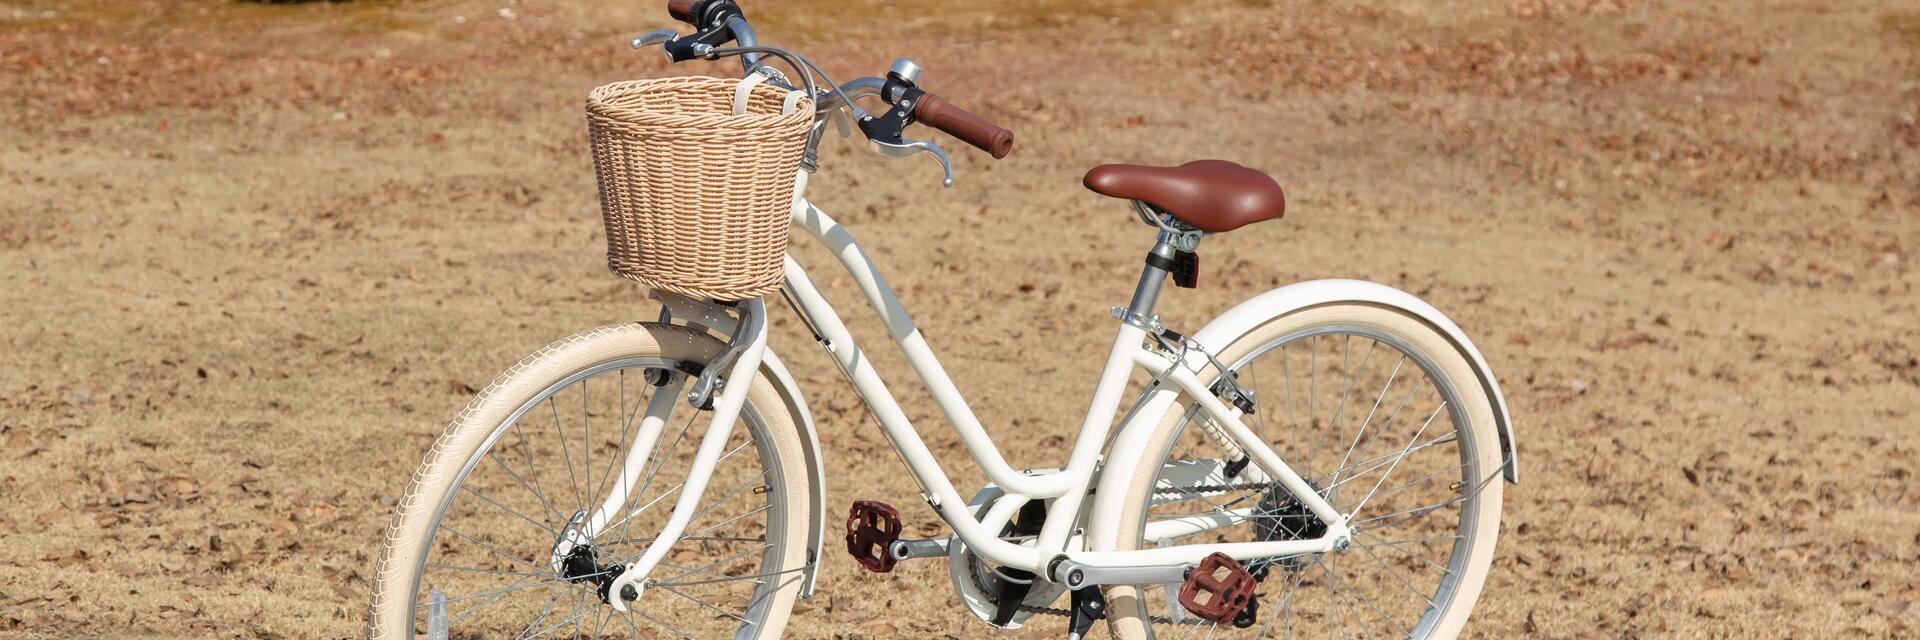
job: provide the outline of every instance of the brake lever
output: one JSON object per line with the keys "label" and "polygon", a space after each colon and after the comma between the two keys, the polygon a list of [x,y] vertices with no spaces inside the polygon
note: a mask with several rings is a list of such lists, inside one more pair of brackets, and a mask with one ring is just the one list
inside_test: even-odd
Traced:
{"label": "brake lever", "polygon": [[932,142],[901,138],[899,143],[886,142],[876,138],[869,138],[875,152],[884,156],[896,158],[910,157],[920,153],[931,154],[940,164],[945,172],[943,187],[950,188],[953,184],[953,173],[950,159],[941,147]]}
{"label": "brake lever", "polygon": [[[943,186],[949,188],[953,185],[953,173],[950,159],[943,149],[933,142],[907,139],[902,136],[905,127],[912,122],[912,106],[925,94],[895,73],[890,73],[886,84],[878,92],[892,104],[884,114],[863,118],[857,123],[863,134],[867,137],[875,152],[887,157],[902,158],[924,153],[932,155],[942,166],[944,173]],[[897,96],[891,86],[896,82],[901,83]]]}
{"label": "brake lever", "polygon": [[678,37],[678,33],[672,29],[660,29],[643,34],[632,39],[629,46],[633,49],[639,49],[653,45],[662,45],[673,40]]}

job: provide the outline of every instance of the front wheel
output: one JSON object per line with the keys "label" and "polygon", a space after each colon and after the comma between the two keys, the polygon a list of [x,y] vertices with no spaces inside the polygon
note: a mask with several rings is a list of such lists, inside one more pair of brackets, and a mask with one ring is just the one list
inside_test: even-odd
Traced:
{"label": "front wheel", "polygon": [[722,351],[721,343],[704,333],[668,324],[630,324],[591,330],[554,343],[497,378],[452,422],[427,455],[398,504],[377,568],[367,629],[370,639],[573,637],[778,639],[806,569],[809,496],[801,439],[786,405],[765,376],[757,376],[698,510],[678,542],[650,576],[644,594],[622,614],[606,602],[612,576],[644,551],[670,515],[712,412],[694,409],[683,399],[690,371],[700,371]]}
{"label": "front wheel", "polygon": [[[1253,604],[1235,621],[1221,625],[1187,614],[1177,602],[1178,584],[1108,587],[1111,628],[1117,638],[1403,637],[1448,639],[1458,636],[1483,586],[1492,559],[1501,510],[1501,450],[1491,402],[1467,356],[1444,334],[1407,311],[1367,303],[1334,303],[1293,311],[1252,329],[1220,351],[1218,359],[1254,397],[1255,411],[1243,420],[1348,520],[1354,534],[1344,552],[1249,561],[1245,566],[1261,581]],[[1320,538],[1326,527],[1282,487],[1245,478],[1204,488],[1177,487],[1196,465],[1228,465],[1241,456],[1236,445],[1223,441],[1207,416],[1184,398],[1165,413],[1147,447],[1146,468],[1162,472],[1137,474],[1122,515],[1118,549],[1151,548],[1162,545]],[[1180,538],[1150,539],[1153,523],[1222,512],[1236,514],[1229,525]],[[1209,369],[1202,380],[1220,376]]]}

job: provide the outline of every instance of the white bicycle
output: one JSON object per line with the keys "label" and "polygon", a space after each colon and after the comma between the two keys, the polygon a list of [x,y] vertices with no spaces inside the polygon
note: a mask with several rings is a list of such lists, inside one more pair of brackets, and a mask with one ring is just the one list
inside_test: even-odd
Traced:
{"label": "white bicycle", "polygon": [[[1125,200],[1157,233],[1131,301],[1112,312],[1118,329],[1064,467],[1040,470],[1010,467],[869,256],[829,214],[796,195],[790,222],[837,256],[991,484],[966,496],[955,487],[869,360],[805,270],[787,256],[781,294],[862,397],[952,537],[903,540],[899,511],[874,501],[853,504],[843,530],[827,531],[824,457],[804,395],[768,342],[764,300],[724,302],[661,293],[660,321],[595,328],[552,343],[499,376],[449,425],[413,476],[380,553],[368,625],[372,638],[593,637],[778,638],[797,598],[809,598],[831,537],[872,572],[916,559],[943,558],[964,606],[992,627],[1017,628],[1037,615],[1065,615],[1070,639],[1103,621],[1117,638],[1377,635],[1452,639],[1462,630],[1487,577],[1499,528],[1503,482],[1518,481],[1511,421],[1489,365],[1457,326],[1421,299],[1386,286],[1353,280],[1311,281],[1278,288],[1243,302],[1189,335],[1164,326],[1154,311],[1166,280],[1191,288],[1203,238],[1284,214],[1281,187],[1258,171],[1219,160],[1170,167],[1105,165],[1087,173],[1086,187]],[[897,157],[927,153],[952,170],[938,145],[899,137],[899,128],[917,122],[940,128],[999,157],[1011,148],[1012,134],[924,92],[919,66],[900,60],[887,76],[836,84],[796,53],[759,45],[740,8],[730,0],[676,0],[671,12],[700,30],[685,36],[662,30],[635,39],[634,46],[662,45],[674,60],[741,56],[746,73],[809,95],[818,112],[807,158],[835,114],[851,115],[877,151]],[[764,65],[776,58],[791,64],[806,88]],[[861,101],[885,103],[885,115],[867,115]]]}

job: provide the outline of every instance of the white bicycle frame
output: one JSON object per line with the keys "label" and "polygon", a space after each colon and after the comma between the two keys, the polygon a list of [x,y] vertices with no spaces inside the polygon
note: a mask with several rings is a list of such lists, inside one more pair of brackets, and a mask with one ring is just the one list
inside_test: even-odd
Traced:
{"label": "white bicycle frame", "polygon": [[[1348,516],[1338,512],[1241,420],[1241,411],[1221,401],[1197,375],[1208,363],[1208,355],[1188,352],[1184,358],[1147,346],[1148,332],[1137,323],[1121,322],[1065,467],[1045,472],[1016,470],[1007,463],[875,265],[845,229],[803,196],[807,174],[802,170],[792,211],[792,224],[823,244],[849,273],[976,462],[1004,495],[994,499],[983,517],[976,517],[849,331],[803,268],[789,256],[784,263],[786,286],[805,317],[873,413],[923,489],[923,495],[971,550],[997,564],[1080,586],[1060,565],[1097,569],[1172,567],[1177,571],[1219,551],[1240,560],[1328,552],[1349,537]],[[1143,457],[1146,439],[1179,390],[1220,428],[1212,434],[1228,450],[1239,449],[1252,462],[1237,477],[1247,482],[1276,481],[1328,527],[1317,539],[1181,545],[1122,551],[1113,547],[1132,473],[1101,476],[1102,452],[1136,367],[1156,378],[1120,426],[1107,455],[1130,466]],[[698,506],[750,386],[767,354],[764,303],[759,299],[740,302],[741,318],[736,324],[714,314],[691,321],[731,332],[737,356],[713,405],[713,414],[668,523],[646,550],[614,583],[615,592],[627,587],[642,592],[645,579],[681,535]],[[1144,540],[1172,540],[1243,522],[1254,510],[1249,507],[1150,523]],[[1038,538],[1030,545],[1000,539],[1003,526],[1031,500],[1053,500]],[[1224,460],[1157,470],[1161,485],[1227,484]],[[1129,314],[1147,320],[1166,272],[1150,268],[1142,281]],[[627,487],[616,487],[582,532],[589,539],[626,507]],[[636,443],[656,439],[670,402],[650,404]],[[644,457],[648,447],[635,445],[627,455]],[[634,469],[645,460],[628,459],[625,468]],[[625,601],[614,597],[612,605],[624,611]]]}

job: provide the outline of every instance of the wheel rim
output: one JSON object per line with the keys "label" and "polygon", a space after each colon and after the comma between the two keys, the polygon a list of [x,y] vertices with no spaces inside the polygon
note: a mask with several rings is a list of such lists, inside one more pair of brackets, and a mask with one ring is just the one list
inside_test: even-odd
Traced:
{"label": "wheel rim", "polygon": [[[677,398],[630,495],[608,526],[588,543],[600,571],[555,571],[548,566],[553,548],[571,522],[595,511],[614,482],[649,399],[666,388],[647,383],[648,374],[683,378],[689,363],[641,356],[614,360],[581,370],[545,388],[503,420],[467,460],[436,509],[413,576],[409,614],[417,634],[430,628],[436,591],[443,597],[451,637],[537,638],[564,634],[595,637],[750,637],[773,605],[773,594],[799,576],[782,573],[787,500],[784,473],[765,422],[750,403],[744,407],[698,511],[675,548],[650,577],[647,595],[620,614],[602,600],[598,588],[613,566],[636,559],[671,512],[685,467],[712,412],[694,410]],[[472,522],[454,526],[449,517]]]}
{"label": "wheel rim", "polygon": [[[1374,327],[1338,324],[1301,329],[1266,342],[1230,363],[1241,385],[1254,393],[1258,409],[1245,422],[1341,513],[1349,513],[1355,533],[1348,551],[1246,564],[1262,577],[1253,624],[1244,628],[1198,620],[1173,603],[1166,586],[1144,586],[1140,596],[1161,637],[1339,637],[1380,635],[1422,638],[1430,635],[1458,593],[1479,519],[1480,492],[1489,481],[1477,455],[1484,444],[1472,436],[1468,414],[1458,389],[1435,362],[1404,338]],[[1279,490],[1246,489],[1151,505],[1141,513],[1142,547],[1157,544],[1145,536],[1149,523],[1221,508],[1252,508],[1254,512],[1230,527],[1176,542],[1317,537],[1305,524],[1319,522]],[[1164,461],[1225,459],[1223,451],[1190,414],[1183,416],[1159,457]]]}

